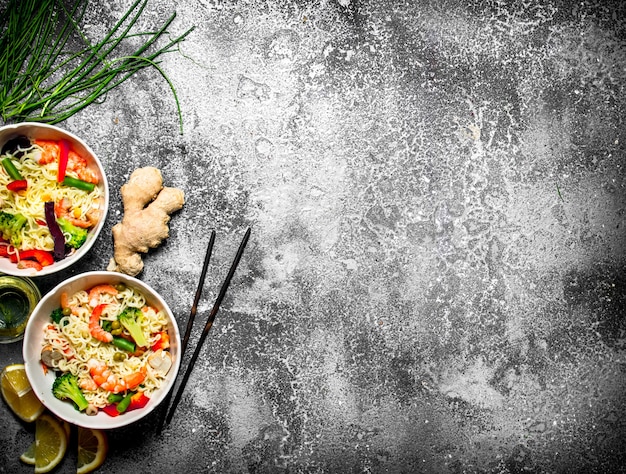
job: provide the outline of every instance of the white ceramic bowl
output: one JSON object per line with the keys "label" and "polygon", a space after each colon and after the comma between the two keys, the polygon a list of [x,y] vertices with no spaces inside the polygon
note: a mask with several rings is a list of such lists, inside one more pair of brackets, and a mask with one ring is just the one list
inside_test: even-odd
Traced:
{"label": "white ceramic bowl", "polygon": [[16,264],[11,262],[8,258],[0,258],[0,273],[18,276],[37,277],[51,274],[67,268],[87,254],[95,242],[104,225],[109,206],[109,192],[107,178],[102,164],[93,151],[83,140],[73,134],[55,126],[39,123],[21,123],[0,127],[0,148],[8,141],[18,136],[23,135],[31,139],[49,139],[54,140],[65,139],[69,141],[71,149],[87,160],[88,167],[94,170],[99,178],[98,186],[102,189],[103,200],[101,217],[96,227],[90,230],[86,242],[72,255],[45,267],[38,271],[31,268],[18,269]]}
{"label": "white ceramic bowl", "polygon": [[[180,367],[180,335],[176,320],[167,304],[157,292],[140,280],[117,272],[97,271],[77,275],[61,283],[42,298],[30,318],[26,328],[23,344],[23,355],[26,373],[35,394],[50,411],[67,422],[80,426],[98,429],[113,429],[133,423],[146,416],[162,402],[174,384]],[[56,375],[50,369],[45,375],[40,360],[45,325],[50,324],[50,313],[60,306],[60,297],[63,292],[70,294],[80,290],[87,290],[97,285],[106,283],[113,284],[122,283],[139,291],[146,297],[147,303],[163,311],[166,315],[169,322],[170,350],[173,360],[172,366],[162,387],[153,393],[148,404],[143,408],[130,411],[116,417],[112,417],[101,411],[94,416],[77,411],[70,401],[63,401],[54,397],[51,389]]]}

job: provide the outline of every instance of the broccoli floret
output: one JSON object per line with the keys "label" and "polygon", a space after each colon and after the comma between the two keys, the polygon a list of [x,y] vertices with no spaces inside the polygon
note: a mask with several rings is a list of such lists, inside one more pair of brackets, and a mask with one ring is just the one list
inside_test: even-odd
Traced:
{"label": "broccoli floret", "polygon": [[[70,314],[69,310],[64,310],[63,308],[59,307],[52,311],[50,316],[52,321],[57,324],[60,324],[62,318],[69,315]],[[63,326],[65,326],[70,323],[66,319],[63,324]]]}
{"label": "broccoli floret", "polygon": [[63,218],[58,218],[57,222],[61,230],[66,237],[66,245],[72,248],[77,249],[81,247],[84,243],[87,237],[88,230],[83,228],[78,227],[70,223],[67,219]]}
{"label": "broccoli floret", "polygon": [[64,317],[63,310],[60,306],[59,308],[54,309],[51,313],[50,317],[54,323],[59,324],[61,319]]}
{"label": "broccoli floret", "polygon": [[26,218],[20,213],[13,214],[2,211],[0,211],[0,231],[4,239],[10,241],[13,246],[18,247],[21,245],[22,241],[21,230],[27,222]]}
{"label": "broccoli floret", "polygon": [[70,372],[66,372],[57,377],[53,383],[52,390],[53,394],[57,399],[64,400],[68,399],[74,402],[75,405],[79,411],[85,410],[89,404],[79,387],[77,377]]}
{"label": "broccoli floret", "polygon": [[106,331],[107,332],[111,332],[112,328],[112,321],[106,320],[100,320],[102,329]]}
{"label": "broccoli floret", "polygon": [[148,343],[144,335],[140,325],[140,321],[143,316],[141,310],[135,307],[127,307],[122,313],[118,315],[118,320],[129,333],[139,347],[147,347]]}

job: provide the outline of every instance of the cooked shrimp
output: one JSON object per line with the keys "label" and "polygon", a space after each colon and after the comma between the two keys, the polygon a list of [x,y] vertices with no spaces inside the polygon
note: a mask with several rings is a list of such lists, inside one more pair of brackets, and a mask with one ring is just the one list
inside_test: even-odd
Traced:
{"label": "cooked shrimp", "polygon": [[[66,170],[74,172],[78,177],[80,179],[87,182],[97,184],[99,180],[95,172],[87,167],[87,160],[72,150],[69,150]],[[42,165],[58,161],[60,153],[58,142],[50,140],[35,140],[35,144],[39,146],[42,150],[39,162]]]}
{"label": "cooked shrimp", "polygon": [[80,381],[79,385],[81,389],[89,391],[93,391],[97,390],[98,386],[95,381],[91,378],[85,378]]}
{"label": "cooked shrimp", "polygon": [[83,181],[95,184],[98,184],[99,179],[95,172],[86,166],[86,162],[82,162],[78,164],[72,161],[72,151],[69,155],[68,165],[68,169],[75,172],[79,178]]}
{"label": "cooked shrimp", "polygon": [[85,217],[88,219],[80,219],[81,214],[80,209],[77,208],[73,211],[72,202],[68,197],[63,197],[61,200],[55,203],[55,213],[58,218],[64,218],[76,227],[85,228],[93,227],[98,218],[94,221],[92,219],[94,216],[88,213]]}
{"label": "cooked shrimp", "polygon": [[140,384],[146,379],[147,368],[144,366],[137,372],[121,377],[116,376],[108,366],[103,362],[92,358],[88,361],[87,365],[90,371],[90,374],[94,382],[101,388],[110,392],[117,393],[136,388]]}
{"label": "cooked shrimp", "polygon": [[62,309],[65,309],[70,307],[69,302],[69,297],[67,292],[62,292],[60,298],[60,304]]}
{"label": "cooked shrimp", "polygon": [[48,140],[42,140],[38,139],[33,142],[42,149],[41,155],[38,163],[42,165],[54,162],[58,160],[60,151],[58,145],[56,141]]}
{"label": "cooked shrimp", "polygon": [[101,212],[99,208],[93,208],[89,209],[85,214],[85,216],[88,222],[90,222],[92,226],[95,226],[98,222],[99,221],[101,216]]}
{"label": "cooked shrimp", "polygon": [[22,259],[24,260],[20,260],[17,264],[17,268],[20,269],[25,269],[32,268],[36,270],[37,271],[41,271],[43,267],[39,262],[32,260],[26,259]]}
{"label": "cooked shrimp", "polygon": [[68,154],[68,158],[67,169],[76,173],[79,179],[91,183],[98,184],[98,178],[94,171],[88,168],[86,159],[76,153],[71,149]]}
{"label": "cooked shrimp", "polygon": [[100,299],[101,294],[108,294],[114,296],[118,294],[117,289],[113,286],[109,284],[101,284],[103,285],[98,285],[94,287],[89,291],[88,296],[89,305],[95,308],[98,304]]}
{"label": "cooked shrimp", "polygon": [[65,310],[68,309],[72,312],[71,313],[75,315],[78,314],[78,307],[75,305],[70,305],[70,301],[69,296],[66,292],[63,292],[60,297],[60,304],[61,308]]}
{"label": "cooked shrimp", "polygon": [[109,343],[113,340],[112,334],[106,331],[101,327],[100,322],[100,317],[104,308],[106,307],[106,304],[96,305],[90,317],[88,326],[91,336],[98,340],[102,342]]}

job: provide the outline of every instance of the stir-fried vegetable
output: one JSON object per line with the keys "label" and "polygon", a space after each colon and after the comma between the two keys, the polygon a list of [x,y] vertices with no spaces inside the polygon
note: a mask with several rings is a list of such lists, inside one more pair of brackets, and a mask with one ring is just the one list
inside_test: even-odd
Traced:
{"label": "stir-fried vegetable", "polygon": [[39,249],[27,249],[29,250],[18,251],[17,256],[14,253],[11,257],[11,260],[16,263],[19,261],[29,260],[33,260],[43,267],[51,265],[54,263],[54,258],[51,252]]}
{"label": "stir-fried vegetable", "polygon": [[66,177],[66,173],[70,146],[67,140],[63,139],[58,141],[59,147],[59,156],[57,178],[57,182],[63,182]]}
{"label": "stir-fried vegetable", "polygon": [[124,338],[116,336],[113,336],[112,344],[121,349],[128,352],[133,353],[135,352],[136,348],[136,347],[135,343]]}
{"label": "stir-fried vegetable", "polygon": [[142,317],[142,313],[140,309],[135,307],[127,307],[122,313],[118,315],[118,320],[130,334],[136,344],[140,347],[146,347],[148,343],[142,330],[139,322]]}
{"label": "stir-fried vegetable", "polygon": [[54,202],[50,201],[44,203],[44,211],[46,222],[54,242],[54,257],[58,260],[65,258],[65,238],[56,220],[54,209]]}
{"label": "stir-fried vegetable", "polygon": [[[188,30],[161,47],[156,46],[157,41],[168,34],[167,29],[176,17],[174,12],[157,31],[139,33],[132,30],[149,0],[136,0],[128,10],[101,40],[93,44],[80,28],[90,0],[79,0],[69,3],[56,0],[9,0],[5,11],[0,11],[0,114],[5,122],[17,120],[53,123],[61,122],[95,101],[100,100],[110,91],[138,71],[151,66],[155,68],[168,83],[175,99],[182,134],[182,118],[179,102],[173,85],[156,62],[162,54],[173,51],[194,28]],[[146,39],[133,52],[117,56],[117,51],[126,51],[131,43],[142,37]]]}
{"label": "stir-fried vegetable", "polygon": [[20,213],[13,214],[2,211],[0,211],[0,233],[2,234],[2,238],[6,240],[10,240],[11,244],[16,247],[20,246],[22,240],[20,232],[28,220]]}
{"label": "stir-fried vegetable", "polygon": [[28,186],[28,184],[27,180],[22,179],[20,180],[16,180],[12,181],[7,184],[7,189],[13,192],[17,192],[22,190],[26,190]]}
{"label": "stir-fried vegetable", "polygon": [[4,168],[10,177],[14,180],[18,181],[23,179],[18,169],[16,168],[11,159],[7,157],[2,160],[2,164]]}
{"label": "stir-fried vegetable", "polygon": [[1,148],[0,155],[11,154],[16,158],[20,158],[23,154],[23,149],[30,148],[31,144],[30,140],[26,136],[21,135],[7,141]]}
{"label": "stir-fried vegetable", "polygon": [[78,384],[78,380],[76,376],[69,372],[65,372],[54,380],[52,388],[53,395],[58,399],[63,400],[68,399],[74,402],[76,408],[80,411],[84,411],[88,406],[88,402],[85,398]]}
{"label": "stir-fried vegetable", "polygon": [[58,225],[64,236],[67,236],[67,240],[65,241],[65,245],[71,248],[77,249],[81,247],[85,242],[87,238],[88,234],[88,229],[78,227],[74,225],[66,219],[61,217],[57,219]]}
{"label": "stir-fried vegetable", "polygon": [[90,183],[79,179],[68,176],[64,176],[66,177],[62,181],[63,185],[69,186],[89,192],[93,191],[95,187],[95,183]]}
{"label": "stir-fried vegetable", "polygon": [[108,398],[109,405],[105,406],[102,410],[110,416],[114,417],[126,412],[131,411],[145,407],[150,400],[143,392],[140,391],[136,392],[130,391],[126,394],[110,394]]}

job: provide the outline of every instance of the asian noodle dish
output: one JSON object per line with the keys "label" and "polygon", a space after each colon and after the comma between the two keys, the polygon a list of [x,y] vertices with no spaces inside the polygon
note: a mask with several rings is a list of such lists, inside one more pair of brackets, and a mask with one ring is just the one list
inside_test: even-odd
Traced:
{"label": "asian noodle dish", "polygon": [[72,402],[77,409],[93,416],[101,410],[112,416],[117,416],[127,411],[143,407],[149,402],[151,395],[165,383],[165,378],[172,365],[166,315],[147,303],[145,297],[136,289],[121,283],[98,285],[86,291],[79,291],[70,295],[63,293],[60,298],[59,307],[52,312],[50,323],[45,326],[41,360],[44,370],[54,370],[56,374],[52,389],[55,398]]}
{"label": "asian noodle dish", "polygon": [[84,244],[90,230],[96,227],[102,215],[103,191],[98,185],[99,177],[95,170],[89,167],[86,159],[74,151],[68,140],[32,140],[25,136],[17,136],[3,145],[0,154],[0,257],[8,258],[20,268],[32,268],[39,270],[72,254]]}

